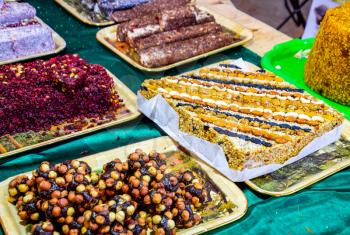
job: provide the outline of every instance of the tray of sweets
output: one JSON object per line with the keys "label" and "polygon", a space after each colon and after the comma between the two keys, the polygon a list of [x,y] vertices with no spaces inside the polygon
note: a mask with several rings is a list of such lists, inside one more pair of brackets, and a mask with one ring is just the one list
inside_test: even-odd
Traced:
{"label": "tray of sweets", "polygon": [[[181,27],[173,29],[169,26],[170,30],[161,24],[160,28],[165,27],[164,31],[157,32],[158,27],[152,18],[153,16],[136,19],[116,25],[110,26],[100,30],[97,34],[97,40],[109,49],[133,66],[143,71],[154,72],[158,72],[163,71],[192,62],[247,43],[253,38],[253,33],[249,30],[230,20],[222,16],[203,7],[190,8],[195,9],[208,18],[204,23]],[[137,22],[145,18],[156,25],[141,26],[138,28],[130,30],[126,39],[120,39],[125,36],[124,28],[118,31],[118,27],[123,27],[127,28],[126,24],[144,24]],[[217,41],[219,45],[210,44],[206,43],[203,45],[202,41],[213,42]],[[166,53],[175,49],[178,54],[172,53]],[[140,34],[144,34],[148,36],[139,39]],[[124,32],[122,35],[117,36],[117,32]],[[157,31],[153,34],[147,34],[152,31]],[[213,50],[208,51],[205,45]],[[152,57],[156,59],[153,61],[148,59]],[[187,57],[189,51],[191,55]],[[231,42],[225,42],[226,39]]]}
{"label": "tray of sweets", "polygon": [[[130,233],[146,234],[153,230],[158,234],[176,234],[200,234],[232,222],[242,217],[247,209],[247,199],[241,190],[232,182],[184,150],[175,142],[168,137],[162,137],[118,148],[86,157],[53,165],[45,161],[35,171],[26,173],[19,177],[12,177],[0,183],[1,191],[0,195],[1,223],[6,234],[23,234],[33,231],[62,232],[91,232],[95,234],[101,231],[109,232],[116,231]],[[35,201],[42,205],[42,211],[27,210]],[[68,175],[77,174],[84,178],[70,181]],[[21,219],[28,220],[28,224],[20,221],[15,204],[19,207]],[[56,191],[51,188],[58,182],[59,186]],[[60,200],[49,199],[60,194]],[[41,222],[46,217],[50,222]],[[139,197],[140,192],[144,197]]]}
{"label": "tray of sweets", "polygon": [[330,176],[350,166],[350,129],[349,122],[346,120],[346,126],[342,134],[342,138],[336,142],[323,148],[316,152],[298,161],[289,165],[269,174],[258,177],[245,182],[248,185],[254,190],[263,194],[275,196],[284,196],[292,194],[318,182],[325,178]]}
{"label": "tray of sweets", "polygon": [[[53,86],[52,91],[57,92],[57,96],[66,94],[57,91],[57,85],[59,89],[74,90],[74,81],[79,82],[79,75],[85,76],[87,73],[81,73],[82,68],[90,67],[90,74],[91,78],[100,80],[91,81],[90,79],[91,84],[101,81],[105,78],[107,83],[111,82],[111,87],[113,98],[116,93],[116,106],[111,106],[107,111],[100,114],[87,117],[82,116],[71,118],[61,121],[56,124],[54,120],[48,119],[55,124],[48,125],[44,122],[45,127],[37,126],[33,127],[35,130],[25,127],[19,128],[21,122],[24,122],[28,120],[19,121],[18,125],[12,127],[10,122],[5,128],[11,128],[11,132],[7,133],[3,129],[0,138],[0,159],[11,155],[41,147],[86,134],[123,123],[136,118],[140,115],[136,107],[136,95],[116,77],[110,72],[101,66],[86,63],[77,55],[64,55],[66,56],[52,58],[47,62],[40,60],[32,62],[27,67],[25,64],[3,65],[8,67],[0,67],[0,76],[6,78],[6,73],[16,72],[17,74],[21,69],[26,70],[37,63],[49,63],[52,68],[66,65],[70,63],[83,63],[82,65],[72,66],[68,74],[63,71],[65,67],[61,70],[49,69],[47,73],[56,73],[61,76]],[[84,99],[85,104],[94,105],[89,103],[89,99],[95,99],[93,97]],[[48,80],[55,79],[55,75],[51,74]],[[50,93],[44,97],[50,102]],[[4,89],[9,85],[2,83]],[[100,84],[102,88],[101,92],[108,92],[102,89],[104,85]],[[8,116],[11,115],[10,111],[6,111]],[[93,89],[90,85],[86,85],[89,89]],[[13,98],[13,105],[17,98]],[[76,91],[74,95],[80,95]],[[99,103],[98,99],[93,102]],[[88,91],[81,93],[88,94]],[[92,110],[95,108],[89,106]],[[93,73],[101,73],[97,75]]]}
{"label": "tray of sweets", "polygon": [[80,0],[56,0],[54,1],[58,4],[75,17],[82,22],[89,25],[94,26],[105,26],[109,25],[114,24],[114,21],[107,19],[103,16],[92,11],[88,9],[82,5]]}

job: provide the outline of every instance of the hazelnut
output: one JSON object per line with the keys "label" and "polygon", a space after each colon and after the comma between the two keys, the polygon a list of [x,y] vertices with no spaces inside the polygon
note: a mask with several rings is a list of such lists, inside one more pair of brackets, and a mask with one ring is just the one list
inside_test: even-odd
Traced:
{"label": "hazelnut", "polygon": [[52,205],[53,205],[57,204],[58,200],[57,198],[54,198],[50,199],[49,203]]}
{"label": "hazelnut", "polygon": [[164,213],[164,217],[165,215],[168,219],[172,219],[173,218],[173,214],[169,211],[167,211]]}
{"label": "hazelnut", "polygon": [[116,190],[120,190],[122,188],[123,184],[123,182],[121,181],[117,181],[117,184],[116,182],[115,188]]}
{"label": "hazelnut", "polygon": [[75,197],[75,201],[77,204],[81,204],[84,200],[83,196],[81,195],[76,195]]}
{"label": "hazelnut", "polygon": [[[67,224],[71,224],[74,220],[75,219],[71,216],[67,216],[65,220],[65,221]],[[63,219],[65,218],[63,217],[62,217]]]}
{"label": "hazelnut", "polygon": [[58,177],[55,179],[55,183],[56,181],[57,185],[62,186],[66,185],[64,184],[66,183],[64,178],[62,177]]}
{"label": "hazelnut", "polygon": [[200,183],[194,183],[194,187],[199,190],[202,190],[203,189],[203,185]]}
{"label": "hazelnut", "polygon": [[129,155],[129,159],[132,161],[136,161],[139,160],[139,155],[137,153],[133,153]]}
{"label": "hazelnut", "polygon": [[114,171],[111,172],[111,177],[115,180],[119,180],[120,176],[118,172]]}
{"label": "hazelnut", "polygon": [[123,166],[122,163],[119,163],[115,164],[115,169],[119,172],[121,172],[123,170]]}
{"label": "hazelnut", "polygon": [[128,215],[130,216],[134,214],[135,210],[135,207],[133,205],[129,205],[131,206],[128,206],[126,210]]}
{"label": "hazelnut", "polygon": [[149,191],[147,187],[143,186],[140,190],[140,194],[143,196],[147,195]]}
{"label": "hazelnut", "polygon": [[67,183],[69,183],[73,181],[73,175],[71,174],[67,174],[66,176],[65,174],[65,179]]}
{"label": "hazelnut", "polygon": [[82,224],[81,225],[83,224],[85,219],[84,220],[84,216],[79,216],[76,220],[78,224]]}
{"label": "hazelnut", "polygon": [[20,211],[18,214],[21,220],[27,220],[28,219],[28,215],[26,211]]}
{"label": "hazelnut", "polygon": [[166,206],[162,204],[158,204],[156,207],[156,211],[159,212],[161,212],[165,210],[166,208]]}
{"label": "hazelnut", "polygon": [[156,180],[159,182],[163,179],[164,175],[162,174],[157,174],[156,176]]}
{"label": "hazelnut", "polygon": [[31,214],[30,219],[35,221],[38,220],[39,220],[40,215],[37,211],[36,213]]}
{"label": "hazelnut", "polygon": [[69,226],[68,225],[64,225],[63,224],[62,229],[63,234],[69,234]]}
{"label": "hazelnut", "polygon": [[182,218],[185,222],[189,220],[190,216],[190,215],[189,211],[185,210],[183,210],[181,216]]}
{"label": "hazelnut", "polygon": [[100,229],[100,231],[103,235],[104,234],[108,233],[110,230],[110,226],[108,225],[105,226]]}
{"label": "hazelnut", "polygon": [[165,235],[166,234],[164,229],[162,228],[157,228],[156,232],[155,230],[155,235]]}
{"label": "hazelnut", "polygon": [[67,206],[68,204],[68,200],[66,198],[62,198],[58,200],[58,206],[60,206],[62,208]]}
{"label": "hazelnut", "polygon": [[128,163],[127,162],[123,162],[122,165],[122,169],[124,170],[128,170],[129,168]]}
{"label": "hazelnut", "polygon": [[185,194],[185,198],[190,200],[191,198],[192,200],[192,194],[190,192],[186,192]]}
{"label": "hazelnut", "polygon": [[90,191],[90,195],[94,198],[98,197],[99,195],[98,191],[94,189]]}
{"label": "hazelnut", "polygon": [[48,172],[50,169],[49,163],[45,162],[46,163],[42,163],[39,168],[40,171],[43,172]]}
{"label": "hazelnut", "polygon": [[179,210],[177,208],[173,208],[172,211],[173,216],[176,217],[178,214]]}
{"label": "hazelnut", "polygon": [[90,179],[91,177],[91,181],[93,184],[96,183],[99,179],[99,177],[97,173],[93,172],[94,173],[91,173]]}
{"label": "hazelnut", "polygon": [[74,177],[75,181],[79,183],[83,182],[84,178],[85,177],[81,174],[79,174]]}
{"label": "hazelnut", "polygon": [[124,194],[120,197],[124,200],[127,201],[131,201],[131,196],[128,194]]}
{"label": "hazelnut", "polygon": [[151,180],[150,176],[148,175],[143,175],[142,177],[142,181],[148,182],[148,184]]}
{"label": "hazelnut", "polygon": [[133,196],[133,197],[138,198],[140,197],[140,191],[137,189],[133,189],[131,193]]}
{"label": "hazelnut", "polygon": [[151,166],[148,170],[149,173],[154,176],[156,175],[157,171],[155,167]]}
{"label": "hazelnut", "polygon": [[49,205],[48,201],[47,201],[43,202],[43,204],[41,205],[41,209],[42,211],[46,211],[48,209]]}
{"label": "hazelnut", "polygon": [[141,168],[141,163],[139,162],[135,162],[133,165],[134,170],[135,169],[137,169]]}
{"label": "hazelnut", "polygon": [[147,163],[147,161],[148,163],[150,159],[148,155],[144,155],[143,157],[143,161]]}
{"label": "hazelnut", "polygon": [[109,212],[109,221],[112,222],[116,219],[116,214],[113,212]]}
{"label": "hazelnut", "polygon": [[81,184],[80,184],[76,187],[76,191],[78,192],[82,192],[85,191],[86,187],[85,189],[85,185]]}
{"label": "hazelnut", "polygon": [[160,215],[156,215],[152,217],[152,223],[157,225],[158,224],[160,223],[162,219]]}
{"label": "hazelnut", "polygon": [[198,214],[194,214],[193,218],[196,224],[198,224],[200,222],[201,218],[202,217]]}
{"label": "hazelnut", "polygon": [[12,187],[14,188],[9,188],[8,191],[9,195],[12,197],[16,196],[18,192],[16,188]]}
{"label": "hazelnut", "polygon": [[174,220],[169,219],[167,222],[167,227],[170,231],[171,230],[175,228],[175,224]]}
{"label": "hazelnut", "polygon": [[51,179],[55,179],[57,177],[57,173],[54,171],[49,171],[48,177]]}
{"label": "hazelnut", "polygon": [[133,188],[138,188],[140,185],[140,181],[138,179],[134,179],[134,181],[133,179],[131,183]]}
{"label": "hazelnut", "polygon": [[157,193],[153,194],[152,198],[152,202],[156,204],[159,204],[160,203],[162,199],[162,195],[160,193]]}
{"label": "hazelnut", "polygon": [[72,202],[74,202],[76,197],[75,193],[76,192],[72,191],[70,192],[69,192],[68,196],[68,200]]}
{"label": "hazelnut", "polygon": [[167,197],[164,201],[164,204],[168,207],[169,207],[173,204],[173,200],[171,198]]}
{"label": "hazelnut", "polygon": [[138,218],[138,224],[141,226],[145,226],[146,222],[145,218]]}
{"label": "hazelnut", "polygon": [[18,186],[18,190],[22,193],[24,193],[28,191],[29,190],[29,186],[26,184],[19,184]]}
{"label": "hazelnut", "polygon": [[98,186],[100,190],[101,188],[102,190],[106,188],[106,185],[104,181],[103,180],[99,180]]}
{"label": "hazelnut", "polygon": [[187,172],[188,173],[186,173],[183,175],[183,179],[188,182],[192,181],[192,175],[191,174]]}
{"label": "hazelnut", "polygon": [[121,223],[123,223],[125,218],[125,214],[124,211],[120,211],[116,213],[116,220]]}
{"label": "hazelnut", "polygon": [[122,187],[122,191],[123,193],[127,193],[129,190],[129,186],[126,184],[125,183]]}
{"label": "hazelnut", "polygon": [[67,210],[67,215],[69,216],[73,216],[75,212],[75,209],[73,207],[69,207]]}
{"label": "hazelnut", "polygon": [[134,174],[134,175],[136,178],[140,178],[141,177],[141,173],[140,170],[137,170]]}
{"label": "hazelnut", "polygon": [[57,206],[55,206],[52,210],[52,214],[55,218],[56,217],[60,216],[61,212],[61,208]]}
{"label": "hazelnut", "polygon": [[83,216],[84,216],[85,221],[90,221],[92,213],[90,210],[86,210],[88,211],[85,211]]}
{"label": "hazelnut", "polygon": [[50,189],[51,187],[51,183],[47,181],[42,181],[39,185],[39,190],[44,191],[46,191]]}
{"label": "hazelnut", "polygon": [[62,192],[61,190],[61,197],[67,197],[68,195],[68,191],[67,190],[63,190]]}
{"label": "hazelnut", "polygon": [[81,166],[77,168],[77,173],[82,174],[84,174],[85,176],[86,172],[86,168],[83,166]]}
{"label": "hazelnut", "polygon": [[61,174],[65,174],[66,173],[68,169],[66,165],[63,164],[58,167],[58,172]]}
{"label": "hazelnut", "polygon": [[105,218],[103,216],[99,215],[97,215],[96,218],[96,223],[101,224],[101,225],[104,224],[105,220]]}
{"label": "hazelnut", "polygon": [[57,190],[56,190],[52,192],[51,195],[52,198],[60,198],[61,196],[61,192]]}
{"label": "hazelnut", "polygon": [[24,203],[28,203],[32,201],[34,198],[33,193],[30,193],[28,194],[23,197],[23,201]]}
{"label": "hazelnut", "polygon": [[185,203],[183,201],[179,201],[179,199],[176,204],[176,207],[180,210],[184,210],[185,208]]}
{"label": "hazelnut", "polygon": [[43,230],[47,232],[52,232],[54,229],[53,225],[49,222],[47,221],[48,222],[44,222],[42,226]]}
{"label": "hazelnut", "polygon": [[79,168],[80,164],[81,163],[77,160],[73,160],[72,159],[71,164],[75,169]]}
{"label": "hazelnut", "polygon": [[144,211],[140,211],[139,213],[139,217],[142,218],[146,218],[147,217],[147,213]]}
{"label": "hazelnut", "polygon": [[193,221],[188,221],[185,225],[186,228],[189,228],[193,226]]}

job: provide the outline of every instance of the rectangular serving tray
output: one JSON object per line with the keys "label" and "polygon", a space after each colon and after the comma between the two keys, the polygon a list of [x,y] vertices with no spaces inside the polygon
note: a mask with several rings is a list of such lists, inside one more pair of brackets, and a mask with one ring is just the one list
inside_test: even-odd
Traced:
{"label": "rectangular serving tray", "polygon": [[227,46],[219,48],[215,50],[202,54],[168,65],[154,68],[149,68],[144,66],[138,62],[134,60],[128,55],[119,49],[112,45],[110,41],[116,40],[116,32],[118,25],[107,27],[98,31],[96,36],[97,40],[109,49],[126,61],[133,66],[143,71],[152,72],[159,72],[163,71],[195,61],[199,59],[207,57],[229,49],[245,44],[253,39],[253,33],[249,30],[229,19],[222,16],[215,12],[203,7],[197,6],[199,9],[204,10],[208,12],[214,16],[217,23],[221,25],[227,30],[239,35],[242,39]]}
{"label": "rectangular serving tray", "polygon": [[56,46],[55,50],[53,51],[26,56],[12,59],[8,60],[0,61],[0,65],[8,64],[18,62],[27,60],[41,57],[49,55],[56,54],[63,50],[66,46],[66,43],[64,39],[49,26],[39,18],[37,17],[34,18],[43,25],[48,27],[52,30],[53,34],[53,38]]}
{"label": "rectangular serving tray", "polygon": [[117,91],[120,96],[123,100],[126,107],[129,111],[129,113],[123,115],[116,120],[99,125],[69,134],[65,135],[32,145],[26,146],[6,153],[0,154],[0,159],[19,153],[30,150],[45,146],[62,141],[66,140],[93,132],[113,126],[127,122],[136,118],[141,115],[137,109],[136,100],[136,95],[124,84],[115,76],[111,72],[106,69],[108,73],[113,79]]}
{"label": "rectangular serving tray", "polygon": [[96,22],[92,21],[85,16],[85,15],[80,12],[75,8],[69,4],[64,0],[56,0],[54,1],[58,4],[75,17],[80,21],[86,24],[93,26],[106,26],[114,24],[116,22],[109,20],[104,21],[106,22]]}
{"label": "rectangular serving tray", "polygon": [[[350,146],[349,147],[348,155],[345,156],[341,154],[337,153],[337,157],[328,159],[326,156],[320,159],[319,159],[313,154],[304,158],[285,167],[284,167],[277,171],[264,176],[258,177],[258,178],[246,181],[245,183],[254,190],[260,193],[269,195],[274,196],[286,196],[292,194],[301,190],[320,181],[325,178],[334,174],[344,169],[350,165]],[[317,166],[318,170],[315,172],[307,172],[308,169],[304,169],[300,167],[300,161],[306,161],[310,162],[313,166]],[[349,146],[350,144],[350,122],[346,120],[344,129],[342,133],[342,139],[349,141]],[[280,190],[271,186],[274,180],[274,178],[280,176],[285,184],[284,190]],[[270,189],[266,189],[257,183],[254,182],[259,180],[263,180],[264,185],[269,185]],[[323,154],[327,153],[328,146],[316,152],[319,154]],[[296,170],[302,171],[298,175],[294,175]],[[303,165],[308,168],[307,163]],[[334,144],[340,143],[340,140]],[[315,162],[313,162],[313,158],[315,158]],[[278,172],[283,172],[282,174]]]}
{"label": "rectangular serving tray", "polygon": [[[194,157],[195,161],[208,176],[213,183],[223,192],[227,200],[230,200],[236,206],[231,213],[223,215],[218,218],[201,223],[198,225],[188,229],[179,230],[176,234],[185,235],[200,234],[214,229],[239,219],[246,213],[248,204],[245,195],[235,184],[201,161]],[[78,159],[86,162],[91,166],[92,170],[98,170],[102,169],[104,164],[118,157],[123,161],[127,159],[127,156],[138,148],[140,148],[147,153],[153,150],[164,153],[180,150],[178,144],[168,137],[160,137],[157,138],[126,146],[103,152],[82,158]],[[15,235],[26,234],[26,227],[20,223],[20,219],[17,213],[16,207],[7,201],[8,193],[8,183],[15,177],[12,177],[0,183],[0,221],[6,235]],[[30,176],[32,172],[27,172],[26,175]]]}

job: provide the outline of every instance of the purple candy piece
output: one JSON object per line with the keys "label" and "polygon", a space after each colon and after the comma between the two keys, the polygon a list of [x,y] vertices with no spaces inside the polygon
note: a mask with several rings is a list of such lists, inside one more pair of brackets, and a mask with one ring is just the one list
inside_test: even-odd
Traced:
{"label": "purple candy piece", "polygon": [[0,61],[12,59],[31,55],[53,51],[55,50],[55,43],[52,36],[52,31],[47,27],[40,25],[29,25],[29,26],[10,28],[3,29],[0,33]]}
{"label": "purple candy piece", "polygon": [[17,23],[21,21],[26,19],[30,19],[34,18],[36,14],[36,10],[32,6],[27,3],[10,2],[8,3],[3,4],[2,8],[0,8],[0,25],[3,25]]}
{"label": "purple candy piece", "polygon": [[2,8],[4,4],[4,0],[0,0],[0,8]]}

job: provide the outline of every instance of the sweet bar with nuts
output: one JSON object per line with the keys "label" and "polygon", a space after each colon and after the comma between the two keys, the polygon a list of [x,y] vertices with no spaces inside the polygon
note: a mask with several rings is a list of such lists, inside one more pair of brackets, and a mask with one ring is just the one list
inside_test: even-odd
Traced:
{"label": "sweet bar with nuts", "polygon": [[[10,181],[8,191],[8,201],[16,206],[20,219],[28,224],[32,224],[32,234],[119,234],[146,234],[151,231],[155,234],[176,234],[176,229],[193,227],[203,221],[201,213],[214,205],[214,209],[221,207],[225,200],[222,195],[199,168],[189,168],[189,170],[178,170],[167,162],[168,158],[166,154],[154,152],[148,154],[138,149],[129,155],[127,161],[116,159],[105,164],[102,171],[92,171],[89,165],[85,162],[76,160],[68,161],[54,165],[48,162],[42,162],[38,168],[32,172],[32,177],[19,176]],[[225,211],[216,210],[217,214]]]}
{"label": "sweet bar with nuts", "polygon": [[271,164],[281,164],[296,156],[310,143],[317,138],[335,129],[343,123],[343,115],[323,102],[313,97],[305,91],[285,82],[282,78],[262,70],[254,72],[247,72],[230,62],[224,62],[202,68],[197,71],[178,76],[171,76],[155,80],[146,80],[142,85],[140,93],[147,99],[151,99],[157,95],[161,95],[179,115],[179,128],[184,132],[219,145],[223,151],[230,167],[236,170],[241,170]]}

